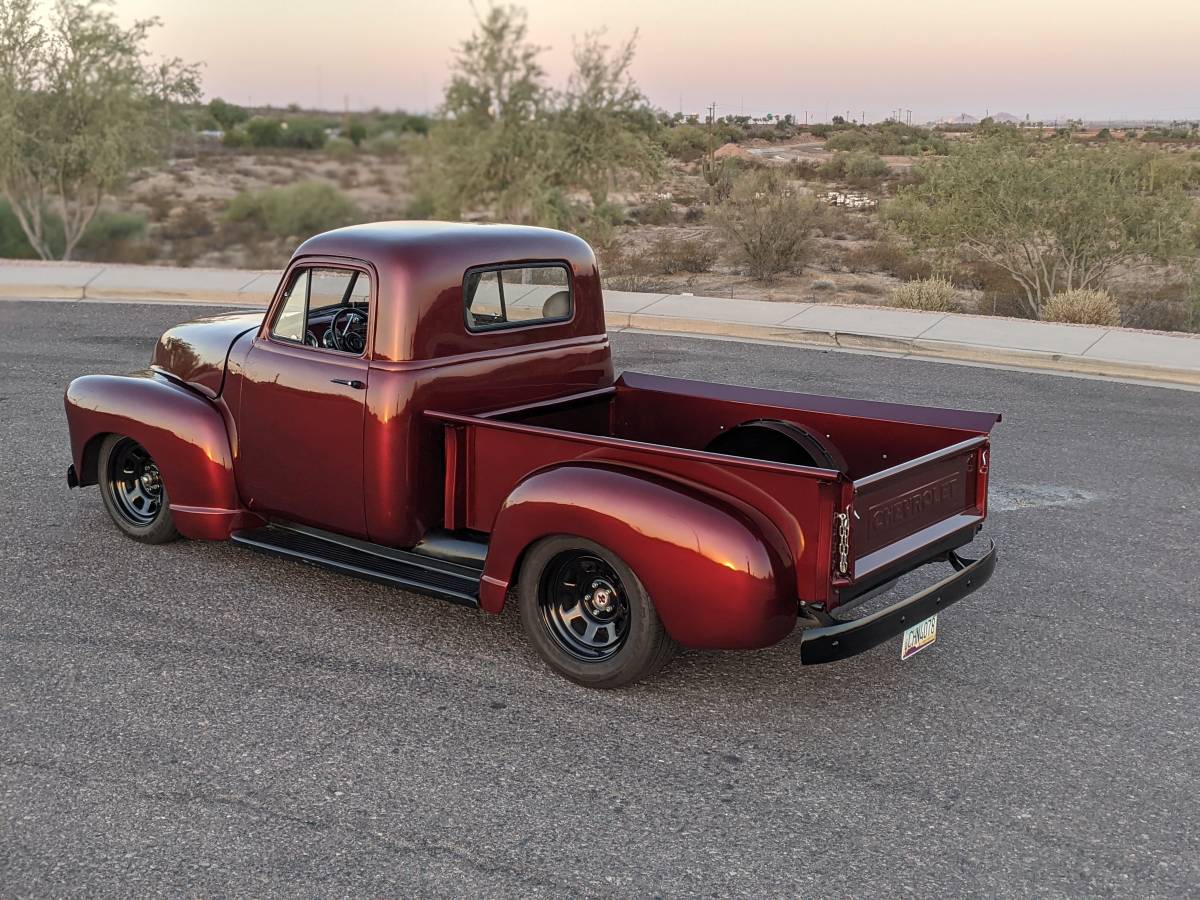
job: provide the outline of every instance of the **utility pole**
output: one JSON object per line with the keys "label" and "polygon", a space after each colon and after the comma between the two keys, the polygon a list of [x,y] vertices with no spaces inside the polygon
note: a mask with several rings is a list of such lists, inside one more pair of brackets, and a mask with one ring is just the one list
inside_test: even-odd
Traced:
{"label": "utility pole", "polygon": [[710,168],[715,166],[715,148],[714,144],[715,128],[716,119],[715,114],[717,106],[714,100],[708,108],[709,117],[708,142],[708,164]]}

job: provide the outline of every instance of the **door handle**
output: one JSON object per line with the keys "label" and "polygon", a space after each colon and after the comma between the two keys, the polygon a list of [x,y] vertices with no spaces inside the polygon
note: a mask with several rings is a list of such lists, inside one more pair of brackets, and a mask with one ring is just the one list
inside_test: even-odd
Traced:
{"label": "door handle", "polygon": [[354,379],[343,379],[335,378],[330,381],[336,384],[344,385],[356,390],[365,388],[365,383],[362,381]]}

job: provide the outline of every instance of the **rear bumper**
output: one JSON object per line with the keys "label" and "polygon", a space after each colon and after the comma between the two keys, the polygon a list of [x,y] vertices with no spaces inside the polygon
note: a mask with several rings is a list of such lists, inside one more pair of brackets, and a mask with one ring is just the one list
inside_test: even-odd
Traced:
{"label": "rear bumper", "polygon": [[800,651],[802,664],[815,664],[831,662],[864,652],[935,614],[981,587],[993,573],[997,557],[995,544],[991,542],[986,552],[978,560],[965,559],[952,550],[947,558],[957,571],[933,585],[910,597],[860,619],[807,629],[802,634]]}

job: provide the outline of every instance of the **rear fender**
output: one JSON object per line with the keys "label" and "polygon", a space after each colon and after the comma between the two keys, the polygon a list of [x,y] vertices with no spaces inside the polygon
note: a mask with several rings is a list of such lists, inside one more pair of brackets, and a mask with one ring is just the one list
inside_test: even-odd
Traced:
{"label": "rear fender", "polygon": [[481,587],[481,607],[494,613],[502,610],[509,587],[515,583],[524,551],[539,539],[560,533],[584,537],[611,549],[632,568],[647,590],[669,635],[686,646],[731,649],[754,648],[772,645],[793,630],[798,615],[794,572],[784,539],[772,523],[737,501],[646,472],[607,464],[572,463],[539,471],[521,482],[508,497],[493,527]]}
{"label": "rear fender", "polygon": [[81,486],[98,482],[98,448],[105,435],[113,433],[128,436],[142,444],[154,459],[166,485],[175,526],[183,536],[199,539],[225,539],[235,530],[259,520],[242,508],[235,485],[229,435],[224,418],[212,402],[163,376],[151,372],[127,376],[94,375],[77,378],[69,386],[64,400],[69,427],[73,461]]}

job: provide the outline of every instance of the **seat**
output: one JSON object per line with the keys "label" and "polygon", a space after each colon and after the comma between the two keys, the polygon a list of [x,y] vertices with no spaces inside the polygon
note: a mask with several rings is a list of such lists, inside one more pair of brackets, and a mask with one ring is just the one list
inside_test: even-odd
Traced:
{"label": "seat", "polygon": [[542,309],[542,317],[548,319],[568,318],[571,313],[570,291],[562,290],[551,294],[544,303]]}

